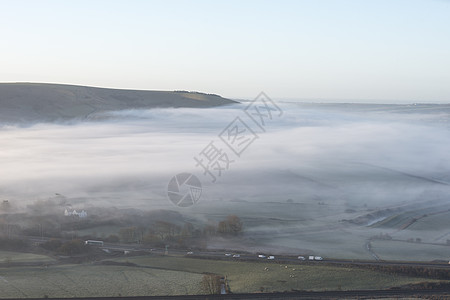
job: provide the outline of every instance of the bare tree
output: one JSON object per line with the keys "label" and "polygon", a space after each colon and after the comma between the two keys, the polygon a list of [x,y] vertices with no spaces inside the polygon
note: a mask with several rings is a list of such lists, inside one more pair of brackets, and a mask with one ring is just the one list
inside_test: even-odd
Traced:
{"label": "bare tree", "polygon": [[211,274],[205,274],[202,279],[201,284],[203,291],[207,294],[220,294],[221,290],[221,277],[217,275]]}
{"label": "bare tree", "polygon": [[225,235],[229,234],[233,235],[237,235],[242,232],[243,226],[243,224],[239,217],[238,217],[234,215],[229,215],[226,219],[218,223],[218,232]]}

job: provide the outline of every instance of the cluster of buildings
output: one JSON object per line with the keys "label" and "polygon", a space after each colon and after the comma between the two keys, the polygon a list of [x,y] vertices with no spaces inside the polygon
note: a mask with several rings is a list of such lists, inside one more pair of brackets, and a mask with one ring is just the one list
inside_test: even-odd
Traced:
{"label": "cluster of buildings", "polygon": [[64,216],[76,216],[80,218],[86,218],[87,216],[87,212],[84,210],[80,211],[82,212],[78,212],[75,210],[71,211],[66,209],[64,213]]}

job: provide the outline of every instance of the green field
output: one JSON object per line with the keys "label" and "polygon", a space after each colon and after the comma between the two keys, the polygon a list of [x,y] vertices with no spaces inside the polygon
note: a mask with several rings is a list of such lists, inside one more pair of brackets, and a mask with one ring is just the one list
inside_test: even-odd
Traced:
{"label": "green field", "polygon": [[264,262],[223,261],[167,256],[144,256],[114,259],[117,262],[131,262],[137,266],[102,265],[96,264],[68,265],[60,265],[45,267],[18,267],[0,268],[0,298],[54,297],[123,296],[202,294],[201,281],[204,273],[213,273],[226,276],[231,290],[233,293],[260,292],[263,288],[265,292],[300,290],[326,290],[381,289],[408,284],[434,280],[397,275],[393,275],[364,269],[313,264],[284,264]]}
{"label": "green field", "polygon": [[119,232],[121,227],[119,226],[106,225],[104,226],[100,226],[87,229],[80,230],[76,231],[78,236],[83,236],[88,235],[97,237],[101,238],[105,238],[109,236],[110,235],[118,235]]}
{"label": "green field", "polygon": [[120,266],[88,265],[70,265],[43,267],[28,267],[0,268],[0,298],[46,297],[60,297],[117,296],[121,295],[126,296],[164,295],[197,294],[201,292],[200,285],[202,275],[184,272]]}
{"label": "green field", "polygon": [[22,262],[20,263],[27,262],[50,262],[55,260],[45,255],[41,255],[29,253],[12,252],[8,251],[0,251],[0,263],[7,263]]}
{"label": "green field", "polygon": [[289,291],[293,289],[302,290],[335,290],[340,289],[344,290],[363,289],[382,289],[411,283],[415,283],[433,280],[396,275],[392,275],[363,269],[338,267],[334,266],[295,264],[286,264],[254,262],[221,261],[179,257],[146,256],[116,259],[119,261],[127,261],[144,266],[163,269],[199,273],[207,272],[227,276],[231,290],[233,293],[259,292],[262,286],[266,292],[281,291]]}

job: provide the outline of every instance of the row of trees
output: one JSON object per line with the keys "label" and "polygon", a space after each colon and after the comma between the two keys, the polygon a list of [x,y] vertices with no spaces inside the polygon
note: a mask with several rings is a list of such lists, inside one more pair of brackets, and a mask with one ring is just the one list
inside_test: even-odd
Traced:
{"label": "row of trees", "polygon": [[192,223],[187,222],[182,226],[166,221],[156,221],[152,227],[148,228],[141,226],[136,226],[124,227],[120,229],[117,236],[113,235],[108,237],[105,241],[113,242],[113,240],[120,240],[121,242],[128,243],[141,242],[149,244],[165,244],[173,242],[178,243],[183,243],[190,239],[194,239],[207,238],[217,236],[237,236],[243,231],[243,224],[239,217],[231,215],[225,219],[216,224],[211,222],[201,227],[196,228]]}
{"label": "row of trees", "polygon": [[41,245],[44,249],[56,252],[57,253],[63,255],[71,256],[85,253],[89,252],[89,249],[82,240],[77,239],[65,242],[63,242],[57,239],[53,239],[48,241]]}
{"label": "row of trees", "polygon": [[[133,219],[131,214],[117,214],[117,218],[90,218],[85,220],[81,220],[65,217],[61,215],[43,217],[45,216],[25,215],[25,220],[23,215],[0,215],[0,237],[10,238],[16,236],[39,236],[58,239],[97,239],[112,243],[144,243],[157,246],[169,245],[183,247],[203,247],[208,239],[219,236],[224,237],[232,237],[241,234],[243,230],[243,222],[235,215],[230,215],[217,222],[210,221],[205,224],[194,224],[189,222],[181,223],[172,220],[178,220],[183,219],[181,215],[167,211],[163,211],[145,215],[136,215]],[[121,228],[116,233],[108,236],[95,234],[78,235],[78,230],[88,230],[99,226],[108,226]]]}

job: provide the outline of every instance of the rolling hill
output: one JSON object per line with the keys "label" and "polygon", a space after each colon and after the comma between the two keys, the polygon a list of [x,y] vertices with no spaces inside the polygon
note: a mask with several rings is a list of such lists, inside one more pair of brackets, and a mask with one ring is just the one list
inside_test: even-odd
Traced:
{"label": "rolling hill", "polygon": [[36,83],[0,83],[0,123],[47,122],[51,121],[89,118],[93,114],[106,111],[113,111],[127,109],[183,107],[202,108],[212,107],[236,103],[236,102],[217,95],[196,92],[178,91],[154,91],[113,89],[71,85]]}

